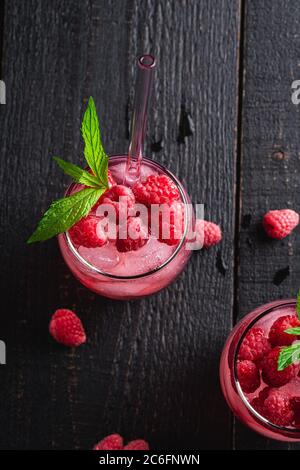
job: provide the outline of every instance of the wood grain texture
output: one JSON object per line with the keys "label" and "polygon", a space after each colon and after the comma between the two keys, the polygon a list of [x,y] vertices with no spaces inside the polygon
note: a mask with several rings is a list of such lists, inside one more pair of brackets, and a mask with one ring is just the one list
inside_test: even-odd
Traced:
{"label": "wood grain texture", "polygon": [[[10,0],[5,5],[3,76],[7,84],[7,105],[0,108],[1,149],[0,186],[3,190],[0,218],[2,268],[0,274],[0,293],[5,310],[0,320],[1,339],[6,340],[8,365],[0,368],[1,384],[0,428],[0,449],[69,449],[90,448],[95,441],[112,432],[120,432],[128,439],[143,437],[149,439],[152,449],[187,449],[230,448],[232,440],[232,417],[220,393],[218,377],[219,354],[232,325],[235,155],[236,150],[238,42],[240,15],[238,0],[130,0],[94,0],[70,1]],[[221,248],[195,254],[184,274],[172,286],[153,297],[134,302],[116,302],[95,296],[74,280],[62,260],[55,240],[28,248],[25,242],[42,212],[53,199],[61,195],[68,181],[54,165],[50,156],[58,155],[78,163],[83,161],[79,129],[86,98],[93,94],[97,105],[104,143],[108,153],[125,152],[128,145],[128,117],[132,100],[136,55],[144,51],[154,53],[158,58],[146,153],[170,167],[186,184],[194,202],[205,202],[207,217],[221,224],[224,231],[224,241]],[[74,308],[82,318],[88,334],[88,344],[73,351],[59,346],[52,341],[47,331],[50,316],[57,307]],[[184,143],[179,144],[180,120],[183,109],[195,128],[194,134],[184,138]],[[227,268],[220,270],[220,258]]]}
{"label": "wood grain texture", "polygon": [[[299,288],[300,268],[299,258],[300,254],[299,231],[281,242],[272,241],[265,236],[261,228],[262,215],[270,209],[291,208],[300,211],[300,152],[299,141],[300,107],[292,104],[291,97],[291,82],[300,77],[299,58],[300,36],[300,10],[298,1],[277,1],[267,0],[263,2],[254,0],[246,3],[245,20],[244,75],[243,122],[242,150],[240,253],[239,282],[238,296],[240,317],[255,307],[275,299],[295,297]],[[299,445],[291,446],[266,440],[238,425],[236,429],[236,447],[256,449],[299,448]]]}

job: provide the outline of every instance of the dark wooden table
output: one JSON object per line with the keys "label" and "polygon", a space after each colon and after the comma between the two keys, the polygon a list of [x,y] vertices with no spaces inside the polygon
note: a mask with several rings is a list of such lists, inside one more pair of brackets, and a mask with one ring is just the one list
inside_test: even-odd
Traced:
{"label": "dark wooden table", "polygon": [[[234,420],[221,394],[218,379],[218,363],[223,344],[234,323],[253,308],[270,300],[294,296],[300,286],[300,231],[281,242],[268,241],[260,229],[261,216],[269,209],[289,207],[300,210],[300,107],[291,103],[291,82],[300,78],[300,5],[298,0],[50,0],[6,0],[0,2],[1,32],[3,37],[0,76],[7,86],[7,104],[0,106],[1,267],[0,276],[1,311],[0,337],[7,345],[7,365],[0,367],[0,449],[89,449],[95,441],[112,432],[119,432],[127,438],[146,437],[154,449],[281,449],[298,447],[267,440],[253,433]],[[125,152],[128,146],[128,118],[132,101],[135,71],[135,57],[141,52],[153,52],[158,62],[145,154],[169,166],[187,186],[194,202],[205,203],[206,217],[222,225],[225,237],[218,247],[195,254],[183,275],[171,286],[155,296],[134,302],[110,301],[92,294],[73,278],[61,258],[56,240],[29,247],[25,243],[41,214],[53,199],[61,196],[68,180],[55,166],[51,156],[58,155],[77,163],[82,163],[82,146],[79,129],[87,97],[93,95],[97,104],[105,147],[109,153]],[[75,350],[60,347],[49,337],[48,320],[55,309],[62,306],[75,309],[83,320],[88,334],[88,344]]]}

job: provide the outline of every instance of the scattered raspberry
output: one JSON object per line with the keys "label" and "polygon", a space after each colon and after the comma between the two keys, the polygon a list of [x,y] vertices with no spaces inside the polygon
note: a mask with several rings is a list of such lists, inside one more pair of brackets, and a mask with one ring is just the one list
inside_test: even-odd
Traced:
{"label": "scattered raspberry", "polygon": [[182,238],[184,231],[185,213],[184,204],[180,202],[176,201],[169,205],[165,204],[161,205],[159,209],[159,215],[158,217],[159,227],[157,227],[157,222],[152,214],[151,227],[150,229],[152,234],[158,238],[160,242],[165,243],[171,246],[173,245],[177,245]]}
{"label": "scattered raspberry", "polygon": [[114,185],[107,191],[102,195],[95,205],[93,209],[97,209],[101,205],[110,206],[114,207],[117,223],[121,214],[124,221],[128,215],[128,211],[133,207],[135,202],[135,198],[133,193],[131,189],[125,186],[121,185]]}
{"label": "scattered raspberry", "polygon": [[197,219],[195,223],[194,234],[189,241],[195,244],[194,249],[208,248],[217,244],[221,241],[222,237],[222,233],[220,228],[217,224],[199,219]]}
{"label": "scattered raspberry", "polygon": [[94,248],[103,246],[107,241],[107,235],[105,232],[103,227],[98,223],[102,220],[94,215],[88,215],[75,224],[69,231],[69,234],[73,242],[77,246],[83,246],[89,248]]}
{"label": "scattered raspberry", "polygon": [[237,374],[242,390],[246,393],[253,393],[260,385],[260,375],[259,370],[255,363],[251,361],[247,360],[237,361]]}
{"label": "scattered raspberry", "polygon": [[149,450],[149,446],[147,442],[143,440],[134,440],[130,442],[124,447],[124,450]]}
{"label": "scattered raspberry", "polygon": [[281,348],[278,346],[271,350],[263,359],[261,363],[262,371],[262,377],[265,383],[270,386],[274,387],[278,387],[282,386],[286,384],[298,374],[299,368],[297,365],[293,364],[290,365],[281,371],[277,371],[278,358]]}
{"label": "scattered raspberry", "polygon": [[106,437],[95,445],[92,450],[123,450],[123,438],[118,434],[113,434]]}
{"label": "scattered raspberry", "polygon": [[54,314],[51,319],[49,326],[49,331],[53,338],[58,342],[63,344],[67,346],[78,346],[86,341],[86,335],[82,324],[80,320],[75,313],[70,310],[66,309],[58,309]]}
{"label": "scattered raspberry", "polygon": [[264,355],[269,352],[271,348],[268,339],[264,335],[264,329],[257,327],[252,327],[246,335],[240,347],[239,354],[239,359],[249,360],[254,362],[258,361],[263,358]]}
{"label": "scattered raspberry", "polygon": [[119,227],[118,237],[116,242],[116,246],[119,252],[124,252],[133,251],[137,250],[146,244],[148,239],[148,230],[142,223],[141,219],[138,217],[129,217],[127,221],[127,227]]}
{"label": "scattered raspberry", "polygon": [[147,205],[149,207],[153,204],[169,204],[175,201],[180,200],[180,194],[178,189],[176,185],[168,176],[164,175],[151,175],[143,182],[138,182],[134,185],[133,190],[134,194],[136,198],[137,202]]}
{"label": "scattered raspberry", "polygon": [[272,423],[279,426],[288,426],[292,425],[294,418],[294,414],[292,406],[289,395],[281,391],[277,390],[270,390],[268,395],[264,402],[263,409],[263,416],[269,420]]}
{"label": "scattered raspberry", "polygon": [[300,397],[293,397],[291,400],[292,407],[294,412],[294,423],[296,427],[300,427]]}
{"label": "scattered raspberry", "polygon": [[283,316],[278,318],[271,327],[269,334],[269,339],[273,347],[274,346],[281,346],[288,345],[292,344],[295,340],[299,339],[299,336],[291,335],[284,332],[289,328],[300,327],[300,322],[298,318],[294,315]]}
{"label": "scattered raspberry", "polygon": [[277,239],[282,239],[289,235],[292,231],[299,223],[299,214],[292,210],[288,209],[281,210],[277,210],[269,211],[264,217],[263,222],[263,226],[265,230],[269,237]]}
{"label": "scattered raspberry", "polygon": [[149,450],[149,446],[147,442],[143,440],[139,439],[140,440],[134,440],[130,442],[125,446],[124,445],[123,438],[118,434],[113,434],[108,436],[96,444],[93,448],[93,450],[106,450],[104,451],[111,450]]}
{"label": "scattered raspberry", "polygon": [[[208,248],[217,244],[221,241],[222,237],[222,233],[220,227],[214,223],[206,221],[197,220],[196,223],[196,229],[204,230],[203,246],[204,248]],[[202,229],[201,224],[202,221],[204,223],[204,227]]]}

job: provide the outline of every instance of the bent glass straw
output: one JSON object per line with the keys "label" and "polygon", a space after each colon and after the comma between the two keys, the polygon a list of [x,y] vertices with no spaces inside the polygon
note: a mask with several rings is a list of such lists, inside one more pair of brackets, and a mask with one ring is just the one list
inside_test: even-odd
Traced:
{"label": "bent glass straw", "polygon": [[146,131],[146,125],[149,101],[151,92],[153,77],[153,73],[156,65],[155,62],[155,58],[151,55],[147,55],[145,54],[138,58],[137,65],[138,70],[137,75],[135,94],[134,107],[131,126],[131,139],[128,154],[125,176],[125,181],[135,181],[139,179],[141,163],[143,156],[143,151],[144,139]]}

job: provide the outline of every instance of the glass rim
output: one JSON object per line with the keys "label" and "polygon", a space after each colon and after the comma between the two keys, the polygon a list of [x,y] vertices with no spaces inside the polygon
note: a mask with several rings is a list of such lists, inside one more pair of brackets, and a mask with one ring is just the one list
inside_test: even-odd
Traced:
{"label": "glass rim", "polygon": [[[188,201],[183,187],[178,178],[161,164],[147,157],[143,157],[143,160],[157,167],[169,176],[178,188],[182,199],[184,203],[185,217],[185,224],[183,236],[173,253],[160,265],[158,267],[144,273],[128,276],[121,276],[105,272],[101,270],[83,258],[78,252],[72,242],[68,232],[64,232],[61,234],[64,238],[67,245],[78,261],[95,273],[112,279],[121,280],[132,280],[144,278],[158,272],[167,266],[174,259],[181,249],[186,239],[191,216],[191,210],[187,210]],[[127,157],[126,155],[113,154],[107,157],[111,160]],[[67,196],[72,186],[77,183],[72,182],[68,187],[65,193]]]}
{"label": "glass rim", "polygon": [[[244,330],[235,348],[234,357],[234,365],[233,369],[234,373],[234,382],[239,396],[246,407],[250,411],[252,415],[264,424],[270,428],[272,428],[276,431],[280,431],[286,434],[300,435],[300,428],[294,428],[277,425],[273,423],[263,416],[256,411],[251,405],[247,399],[242,389],[237,376],[237,366],[238,354],[242,342],[249,330],[262,318],[266,316],[270,313],[275,309],[279,307],[286,307],[296,305],[296,299],[284,299],[282,300],[274,301],[265,305],[265,308],[261,311],[261,309],[264,305],[257,308],[248,315],[254,314],[253,318]],[[255,314],[256,311],[261,313]]]}

